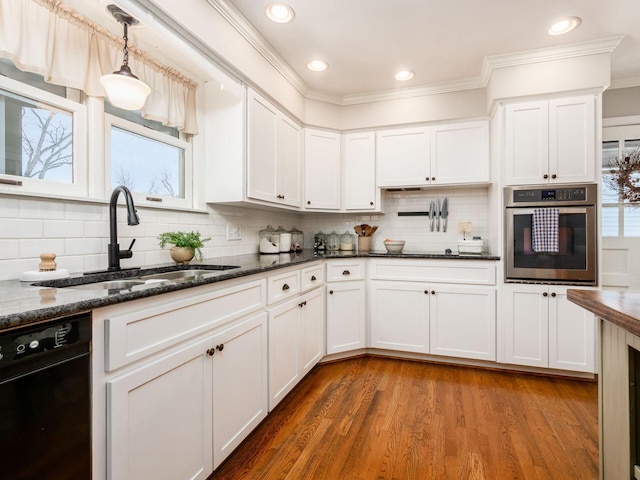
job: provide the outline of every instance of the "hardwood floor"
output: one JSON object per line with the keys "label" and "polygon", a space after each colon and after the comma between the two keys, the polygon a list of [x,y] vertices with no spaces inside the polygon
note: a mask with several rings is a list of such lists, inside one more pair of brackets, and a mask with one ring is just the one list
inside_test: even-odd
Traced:
{"label": "hardwood floor", "polygon": [[214,480],[230,479],[263,480],[337,480],[522,479],[585,480],[598,478],[597,383],[591,382],[373,357],[363,357],[316,367],[210,478]]}

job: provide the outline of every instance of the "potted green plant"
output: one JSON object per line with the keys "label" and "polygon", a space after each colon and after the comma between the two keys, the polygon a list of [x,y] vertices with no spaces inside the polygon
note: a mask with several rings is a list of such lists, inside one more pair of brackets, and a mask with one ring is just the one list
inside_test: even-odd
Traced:
{"label": "potted green plant", "polygon": [[211,238],[202,238],[199,232],[186,232],[178,231],[176,232],[167,232],[161,233],[158,237],[160,247],[164,249],[167,244],[175,245],[170,250],[170,256],[176,263],[185,265],[189,263],[194,256],[199,260],[204,259],[201,250],[205,242],[211,240]]}

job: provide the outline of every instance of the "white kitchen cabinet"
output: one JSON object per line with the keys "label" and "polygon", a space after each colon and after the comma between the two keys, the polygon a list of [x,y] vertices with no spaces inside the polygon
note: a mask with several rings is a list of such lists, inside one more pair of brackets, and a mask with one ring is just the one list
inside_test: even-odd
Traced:
{"label": "white kitchen cabinet", "polygon": [[301,207],[302,193],[302,137],[301,128],[268,101],[252,90],[247,91],[247,162],[248,180],[247,197],[255,199],[295,207]]}
{"label": "white kitchen cabinet", "polygon": [[378,187],[394,187],[425,186],[430,184],[430,141],[428,128],[424,127],[377,131],[376,149],[378,173]]}
{"label": "white kitchen cabinet", "polygon": [[429,312],[430,294],[427,286],[421,283],[409,282],[384,282],[374,281],[371,285],[370,294],[371,316],[371,347],[392,350],[425,353],[429,353]]}
{"label": "white kitchen cabinet", "polygon": [[343,134],[343,170],[344,174],[343,189],[343,209],[348,210],[365,211],[378,209],[380,204],[380,191],[376,185],[375,132],[362,132]]}
{"label": "white kitchen cabinet", "polygon": [[509,104],[505,105],[505,180],[507,185],[518,185],[550,183],[593,182],[595,178],[595,98],[591,94],[573,97]]}
{"label": "white kitchen cabinet", "polygon": [[183,479],[206,479],[217,466],[267,414],[267,358],[266,313],[261,313],[212,335],[196,341],[107,382],[108,479],[121,480],[147,478],[174,480]]}
{"label": "white kitchen cabinet", "polygon": [[455,357],[488,360],[495,360],[495,326],[496,310],[495,287],[468,286],[396,281],[387,282],[373,281],[371,287],[371,347]]}
{"label": "white kitchen cabinet", "polygon": [[496,292],[494,287],[449,285],[434,284],[430,287],[430,354],[492,361],[496,360]]}
{"label": "white kitchen cabinet", "polygon": [[315,289],[296,298],[269,309],[269,410],[273,409],[293,388],[302,378],[322,357],[324,350],[324,297],[322,289]]}
{"label": "white kitchen cabinet", "polygon": [[503,325],[504,331],[505,363],[594,373],[595,369],[595,321],[594,316],[566,299],[566,287],[556,286],[515,284],[505,286]]}
{"label": "white kitchen cabinet", "polygon": [[327,284],[326,309],[326,350],[327,354],[339,353],[366,347],[365,329],[366,321],[366,311],[365,286],[363,281],[346,281]]}
{"label": "white kitchen cabinet", "polygon": [[378,182],[379,187],[412,187],[482,183],[488,183],[490,178],[489,133],[488,120],[455,123],[416,128],[381,131],[377,133],[377,151],[379,175]]}
{"label": "white kitchen cabinet", "polygon": [[431,184],[448,184],[485,183],[490,182],[489,129],[488,120],[437,125],[430,128],[431,136]]}
{"label": "white kitchen cabinet", "polygon": [[310,129],[304,129],[304,159],[305,209],[310,210],[339,210],[341,205],[341,135],[333,132]]}

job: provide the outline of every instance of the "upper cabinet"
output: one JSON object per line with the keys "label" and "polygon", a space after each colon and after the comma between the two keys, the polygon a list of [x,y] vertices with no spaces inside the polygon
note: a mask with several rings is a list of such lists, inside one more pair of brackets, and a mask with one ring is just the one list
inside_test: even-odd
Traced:
{"label": "upper cabinet", "polygon": [[375,132],[362,132],[360,133],[351,133],[343,135],[343,209],[348,210],[354,210],[363,211],[379,209],[380,201],[380,189],[376,188]]}
{"label": "upper cabinet", "polygon": [[302,139],[301,128],[269,102],[252,90],[248,90],[247,103],[247,160],[248,182],[247,197],[255,199],[296,207],[300,207],[302,198],[301,179]]}
{"label": "upper cabinet", "polygon": [[384,131],[378,132],[377,143],[377,153],[379,173],[378,181],[379,187],[415,187],[477,183],[488,183],[490,179],[489,134],[488,122],[483,120],[468,122],[447,124],[425,127]]}
{"label": "upper cabinet", "polygon": [[341,189],[341,135],[333,132],[310,129],[305,129],[304,137],[305,141],[304,147],[305,209],[310,210],[339,210],[341,206],[341,201],[340,197]]}
{"label": "upper cabinet", "polygon": [[593,95],[580,96],[531,102],[507,104],[505,110],[505,183],[509,185],[518,185],[550,183],[595,182],[595,99]]}

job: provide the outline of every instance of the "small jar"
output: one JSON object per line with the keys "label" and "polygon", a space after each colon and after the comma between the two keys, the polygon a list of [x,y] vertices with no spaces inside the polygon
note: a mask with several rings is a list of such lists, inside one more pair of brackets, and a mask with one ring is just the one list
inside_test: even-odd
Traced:
{"label": "small jar", "polygon": [[291,250],[295,252],[301,252],[304,247],[304,236],[303,232],[299,230],[294,226],[290,231],[292,236],[291,240],[292,244]]}
{"label": "small jar", "polygon": [[338,251],[340,248],[340,235],[334,231],[328,235],[327,238],[327,250],[330,251]]}
{"label": "small jar", "polygon": [[319,232],[314,235],[314,252],[319,253],[324,253],[326,250],[326,236],[323,232]]}
{"label": "small jar", "polygon": [[265,229],[259,232],[259,252],[262,254],[278,254],[280,250],[280,235],[272,226],[268,225]]}
{"label": "small jar", "polygon": [[279,235],[279,253],[288,253],[291,249],[292,237],[290,232],[286,230],[280,225],[276,231]]}
{"label": "small jar", "polygon": [[349,232],[346,232],[340,236],[340,250],[343,251],[351,251],[355,250],[355,235],[350,234]]}

